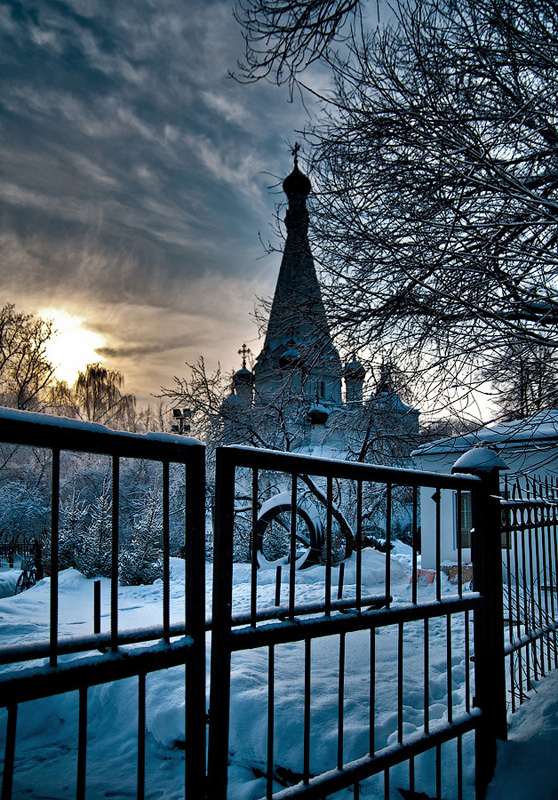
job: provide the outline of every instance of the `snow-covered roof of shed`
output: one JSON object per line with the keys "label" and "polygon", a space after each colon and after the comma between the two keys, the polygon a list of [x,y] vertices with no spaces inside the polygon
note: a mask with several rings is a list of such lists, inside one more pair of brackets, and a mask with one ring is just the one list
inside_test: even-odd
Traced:
{"label": "snow-covered roof of shed", "polygon": [[521,446],[528,444],[535,446],[558,444],[558,408],[541,412],[528,418],[487,426],[477,431],[465,435],[447,438],[428,443],[415,450],[411,455],[415,457],[453,452],[464,452],[478,444],[490,444],[497,445],[499,449]]}

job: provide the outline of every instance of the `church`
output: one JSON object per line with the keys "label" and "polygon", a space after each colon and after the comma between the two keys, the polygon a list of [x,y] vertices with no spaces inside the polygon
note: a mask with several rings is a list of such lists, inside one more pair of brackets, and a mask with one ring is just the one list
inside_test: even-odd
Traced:
{"label": "church", "polygon": [[242,368],[233,374],[231,392],[222,405],[223,428],[227,440],[326,456],[379,463],[407,463],[409,454],[418,442],[418,412],[403,403],[391,387],[387,371],[381,377],[373,396],[365,398],[365,368],[354,356],[344,365],[332,339],[308,237],[309,216],[306,201],[312,189],[310,180],[298,167],[298,145],[293,149],[294,169],[284,180],[283,189],[289,201],[285,221],[287,236],[263,346],[252,371],[247,366],[248,348],[241,347]]}

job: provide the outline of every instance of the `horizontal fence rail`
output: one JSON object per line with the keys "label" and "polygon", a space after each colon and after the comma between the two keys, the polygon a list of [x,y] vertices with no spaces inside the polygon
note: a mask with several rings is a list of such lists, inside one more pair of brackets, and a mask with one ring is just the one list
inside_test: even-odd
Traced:
{"label": "horizontal fence rail", "polygon": [[[217,491],[214,563],[209,755],[209,797],[214,800],[236,795],[227,793],[228,773],[235,759],[242,760],[237,730],[246,713],[263,738],[245,745],[261,766],[251,770],[261,781],[261,798],[326,798],[348,788],[367,797],[401,788],[411,793],[428,790],[429,796],[444,797],[450,783],[460,798],[474,791],[474,777],[464,778],[464,764],[474,750],[470,735],[487,744],[482,703],[488,689],[473,676],[473,627],[478,631],[483,598],[460,580],[451,585],[439,559],[431,580],[424,581],[418,558],[419,523],[418,492],[421,485],[444,491],[480,493],[482,480],[470,475],[452,476],[329,460],[231,446],[217,451],[216,480]],[[411,582],[403,587],[391,549],[402,504],[409,519]],[[262,699],[249,713],[239,699],[243,660],[237,668],[235,659],[246,650],[252,652],[251,691]],[[371,509],[381,507],[382,537],[374,551],[364,549]],[[249,568],[250,596],[235,596],[235,570]],[[420,718],[410,723],[409,695],[420,693]],[[381,567],[370,593],[369,552]],[[357,661],[367,659],[367,680],[354,682]],[[423,760],[434,759],[433,786],[424,778]],[[387,723],[384,705],[392,697],[393,722]],[[325,641],[333,660],[323,664],[321,641]],[[434,535],[440,548],[442,522],[438,514]],[[476,781],[486,782],[491,767],[482,766]],[[315,744],[324,736],[332,743],[325,749]],[[475,671],[486,665],[480,657],[474,659]],[[308,581],[312,581],[312,603],[307,602]],[[278,530],[270,530],[273,507]],[[441,683],[433,689],[434,668]],[[294,707],[290,695],[300,697]]]}
{"label": "horizontal fence rail", "polygon": [[[136,681],[137,742],[136,747],[137,775],[134,796],[144,797],[146,781],[146,679],[153,673],[186,664],[184,689],[185,729],[185,796],[198,799],[205,780],[205,578],[199,566],[204,560],[205,448],[201,443],[178,435],[117,433],[102,426],[42,415],[1,409],[0,416],[0,442],[13,448],[5,453],[4,465],[18,475],[40,463],[42,470],[36,486],[50,495],[49,531],[43,546],[48,555],[49,611],[47,638],[24,638],[0,643],[0,705],[8,709],[1,799],[6,800],[25,791],[18,782],[18,712],[24,708],[26,717],[33,712],[33,703],[59,694],[76,693],[79,710],[75,734],[76,765],[74,797],[83,798],[87,795],[88,717],[92,687],[128,679]],[[62,562],[61,541],[61,507],[70,486],[80,485],[80,462],[70,457],[74,453],[104,458],[103,467],[107,475],[102,488],[107,497],[105,521],[110,537],[109,555],[110,597],[107,625],[101,633],[99,599],[96,595],[95,631],[89,635],[73,636],[61,631],[59,569]],[[160,490],[160,506],[156,529],[160,531],[156,555],[161,571],[160,625],[129,629],[122,626],[119,604],[119,560],[128,545],[122,536],[122,467],[145,462],[152,463]],[[185,560],[185,603],[177,621],[170,621],[170,468],[178,470],[183,515],[182,550]],[[146,491],[150,491],[148,471],[142,478]],[[13,465],[19,458],[19,473]],[[110,713],[105,724],[110,727]],[[40,715],[45,708],[37,706]]]}

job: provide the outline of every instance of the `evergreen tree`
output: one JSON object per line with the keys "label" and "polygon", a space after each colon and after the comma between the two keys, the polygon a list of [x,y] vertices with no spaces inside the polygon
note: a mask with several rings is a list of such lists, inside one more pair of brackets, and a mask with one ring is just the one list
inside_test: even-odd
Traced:
{"label": "evergreen tree", "polygon": [[103,576],[110,577],[111,571],[112,512],[112,498],[108,479],[104,478],[101,491],[92,503],[89,510],[90,518],[90,523],[79,547],[74,552],[75,568],[87,577]]}
{"label": "evergreen tree", "polygon": [[132,585],[149,584],[161,577],[163,572],[162,553],[163,514],[162,499],[162,493],[159,486],[149,488],[145,495],[137,503],[137,511],[134,516],[132,530],[129,540],[121,550],[119,558],[119,573],[121,582],[125,585]]}
{"label": "evergreen tree", "polygon": [[77,554],[84,546],[86,541],[90,518],[90,506],[82,499],[74,481],[71,497],[61,503],[59,518],[59,568],[63,569],[76,566]]}

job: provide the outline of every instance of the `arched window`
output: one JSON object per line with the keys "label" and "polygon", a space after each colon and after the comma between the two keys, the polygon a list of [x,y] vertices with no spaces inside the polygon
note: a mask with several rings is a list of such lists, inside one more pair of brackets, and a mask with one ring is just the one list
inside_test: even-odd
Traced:
{"label": "arched window", "polygon": [[321,398],[325,398],[325,383],[326,382],[322,381],[320,383],[320,396]]}

